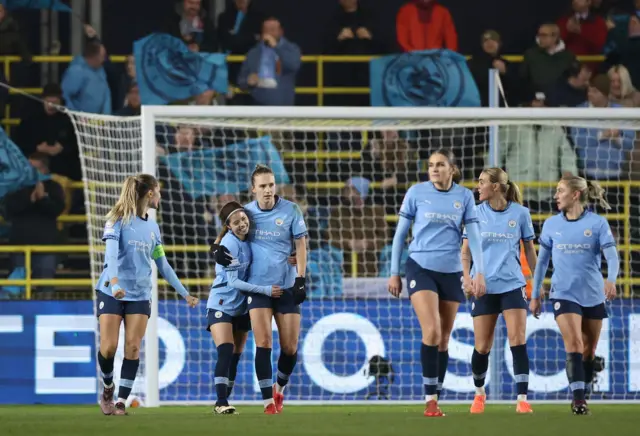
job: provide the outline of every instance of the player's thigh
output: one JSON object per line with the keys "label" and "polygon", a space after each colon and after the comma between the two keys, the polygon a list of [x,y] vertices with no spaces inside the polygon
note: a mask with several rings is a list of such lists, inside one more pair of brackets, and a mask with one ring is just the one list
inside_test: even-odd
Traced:
{"label": "player's thigh", "polygon": [[439,309],[441,329],[441,337],[439,345],[440,351],[444,351],[448,349],[448,344],[456,317],[459,309],[460,303],[457,301],[445,300],[439,299]]}
{"label": "player's thigh", "polygon": [[132,313],[125,315],[125,358],[130,359],[135,359],[139,358],[140,346],[147,327],[149,317],[146,314]]}
{"label": "player's thigh", "polygon": [[474,345],[477,351],[482,354],[487,354],[491,349],[493,344],[494,332],[499,314],[490,314],[488,315],[479,315],[473,317]]}
{"label": "player's thigh", "polygon": [[100,341],[100,351],[104,357],[109,358],[115,355],[117,348],[119,339],[120,327],[123,319],[122,316],[113,314],[103,314],[98,319],[99,323]]}
{"label": "player's thigh", "polygon": [[508,340],[511,347],[526,344],[526,331],[527,313],[526,309],[517,309],[508,309],[503,311],[503,315],[507,329]]}
{"label": "player's thigh", "polygon": [[582,327],[582,316],[578,314],[566,312],[557,316],[556,321],[562,335],[565,347],[565,351],[568,353],[572,353],[576,352],[583,353]]}
{"label": "player's thigh", "polygon": [[234,342],[233,330],[233,326],[231,322],[219,322],[209,326],[210,333],[216,347],[220,346],[221,344],[230,343]]}
{"label": "player's thigh", "polygon": [[239,354],[243,352],[248,336],[248,332],[251,331],[251,324],[250,317],[249,313],[234,317],[233,322],[234,353]]}
{"label": "player's thigh", "polygon": [[300,331],[300,322],[301,318],[300,314],[294,313],[275,313],[275,319],[278,330],[279,338],[281,349],[285,354],[292,355],[297,352],[298,342]]}
{"label": "player's thigh", "polygon": [[436,292],[428,290],[423,290],[411,294],[410,298],[412,306],[417,317],[421,328],[423,342],[427,345],[439,345],[441,332],[439,308],[439,300]]}
{"label": "player's thigh", "polygon": [[270,308],[254,308],[249,311],[251,321],[251,325],[254,337],[254,340],[257,347],[268,348],[272,348],[272,326],[273,310]]}
{"label": "player's thigh", "polygon": [[593,319],[584,317],[582,320],[583,348],[583,356],[589,358],[594,358],[602,328],[603,320],[601,319]]}

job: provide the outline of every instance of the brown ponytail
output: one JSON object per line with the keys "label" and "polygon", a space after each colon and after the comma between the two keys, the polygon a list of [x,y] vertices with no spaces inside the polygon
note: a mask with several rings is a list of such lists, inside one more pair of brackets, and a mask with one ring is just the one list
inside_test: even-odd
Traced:
{"label": "brown ponytail", "polygon": [[605,191],[599,183],[595,181],[588,181],[584,178],[572,175],[561,177],[561,181],[567,185],[571,191],[580,193],[580,201],[583,205],[593,201],[605,210],[610,210],[611,208],[605,198]]}
{"label": "brown ponytail", "polygon": [[522,205],[523,203],[523,198],[520,190],[518,185],[515,182],[509,181],[507,183],[507,189],[505,195],[507,201],[516,203]]}
{"label": "brown ponytail", "polygon": [[219,245],[224,236],[226,235],[229,230],[228,221],[230,216],[234,213],[239,210],[243,210],[243,206],[239,203],[235,201],[232,201],[225,204],[221,209],[219,216],[219,218],[223,225],[223,227],[215,242],[216,245]]}
{"label": "brown ponytail", "polygon": [[612,208],[606,200],[605,197],[606,190],[597,182],[593,181],[587,181],[587,192],[588,198],[592,201],[596,203],[601,207],[606,210],[610,210]]}

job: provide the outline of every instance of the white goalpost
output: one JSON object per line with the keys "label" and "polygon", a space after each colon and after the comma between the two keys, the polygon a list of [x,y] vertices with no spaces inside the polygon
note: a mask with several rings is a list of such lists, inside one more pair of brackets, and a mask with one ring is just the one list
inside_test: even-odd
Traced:
{"label": "white goalpost", "polygon": [[[134,393],[143,396],[145,405],[214,403],[213,371],[217,353],[205,326],[205,305],[213,275],[207,247],[220,229],[216,211],[228,200],[250,201],[249,176],[257,162],[272,166],[283,197],[301,203],[310,233],[308,284],[309,299],[302,305],[302,329],[298,350],[299,360],[287,393],[287,403],[420,403],[424,400],[419,356],[420,330],[406,295],[397,301],[386,294],[391,242],[398,208],[407,187],[425,179],[428,154],[443,147],[453,151],[463,174],[463,184],[471,188],[483,166],[502,166],[520,186],[538,233],[543,220],[555,212],[552,194],[561,173],[574,172],[602,182],[614,210],[604,213],[616,235],[620,254],[619,299],[608,304],[609,319],[604,322],[597,355],[603,359],[591,399],[624,402],[640,400],[640,305],[635,303],[634,291],[640,283],[638,220],[640,183],[636,137],[640,127],[640,110],[619,108],[448,108],[144,106],[140,117],[112,117],[70,112],[77,134],[82,161],[93,281],[97,281],[103,261],[101,236],[106,213],[117,197],[124,177],[141,172],[157,175],[162,185],[161,207],[153,216],[160,224],[168,259],[191,293],[201,297],[200,306],[192,311],[160,278],[154,282],[152,309]],[[549,306],[539,320],[528,318],[528,344],[531,361],[530,398],[536,401],[566,401],[569,395],[564,366],[564,351]],[[444,383],[443,401],[469,401],[474,397],[470,363],[473,341],[470,301],[462,304],[449,345],[450,363]],[[516,396],[505,326],[500,320],[487,381],[489,401],[512,401]],[[260,402],[253,369],[253,342],[251,334],[239,366],[231,402]],[[389,362],[394,374],[376,374],[369,361],[377,355]],[[274,334],[274,369],[280,347]]]}

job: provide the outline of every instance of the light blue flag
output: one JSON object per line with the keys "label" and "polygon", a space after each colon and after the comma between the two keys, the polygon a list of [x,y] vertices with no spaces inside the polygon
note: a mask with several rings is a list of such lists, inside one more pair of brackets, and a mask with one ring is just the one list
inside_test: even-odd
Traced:
{"label": "light blue flag", "polygon": [[481,103],[477,87],[469,70],[464,56],[449,50],[426,50],[406,53],[374,59],[370,62],[370,76],[371,102],[372,106],[399,106],[464,107],[479,107]]}
{"label": "light blue flag", "polygon": [[256,139],[250,139],[224,147],[212,148],[204,148],[196,151],[175,153],[160,157],[161,162],[165,164],[174,176],[181,184],[185,193],[195,199],[205,196],[231,193],[234,194],[249,190],[251,186],[251,175],[257,164],[263,164],[269,166],[274,173],[276,182],[282,184],[289,184],[290,180],[279,153],[268,136]]}
{"label": "light blue flag", "polygon": [[190,98],[208,90],[214,90],[220,93],[226,93],[228,88],[228,77],[226,55],[218,53],[198,53],[190,51],[185,43],[179,39],[166,34],[155,33],[139,40],[134,43],[134,54],[136,65],[136,77],[142,104],[149,105],[160,105]]}
{"label": "light blue flag", "polygon": [[4,5],[6,9],[11,10],[23,8],[36,9],[49,9],[54,11],[65,12],[72,12],[71,7],[65,4],[60,0],[0,0],[0,3]]}
{"label": "light blue flag", "polygon": [[6,134],[4,130],[0,127],[0,200],[6,195],[25,187],[35,185],[39,179],[39,174],[17,146]]}

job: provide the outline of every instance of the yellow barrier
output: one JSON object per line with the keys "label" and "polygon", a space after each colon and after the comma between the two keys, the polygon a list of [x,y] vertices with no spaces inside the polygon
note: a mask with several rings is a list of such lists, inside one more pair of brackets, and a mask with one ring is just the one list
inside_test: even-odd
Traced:
{"label": "yellow barrier", "polygon": [[[380,56],[301,56],[302,63],[316,63],[316,87],[296,87],[296,93],[302,95],[317,95],[317,106],[324,106],[324,95],[365,95],[370,93],[370,87],[324,87],[324,64],[329,63],[365,63]],[[73,58],[72,56],[57,56],[44,55],[31,57],[33,63],[70,63]],[[0,56],[0,61],[3,65],[4,73],[7,81],[10,82],[11,71],[11,64],[22,61],[19,56]],[[11,126],[19,125],[20,120],[11,118],[9,105],[6,105],[4,117],[1,122],[9,134]],[[578,59],[584,62],[604,62],[604,56],[599,56],[579,56]],[[35,95],[42,94],[42,88],[20,88],[20,91]],[[126,56],[120,55],[110,56],[111,62],[123,64],[126,60]],[[524,56],[518,55],[508,55],[504,58],[511,62],[522,62]],[[227,61],[236,63],[244,61],[245,57],[234,55],[227,57]],[[11,90],[12,95],[17,91]]]}
{"label": "yellow barrier", "polygon": [[[30,300],[33,286],[69,286],[88,287],[92,285],[91,279],[31,279],[31,254],[36,253],[61,253],[76,252],[89,253],[89,246],[83,245],[74,246],[0,246],[0,252],[17,253],[25,253],[25,261],[26,279],[20,280],[12,280],[0,279],[0,286],[25,286],[26,298]],[[606,214],[602,215],[609,221],[623,221],[623,232],[622,237],[624,244],[618,245],[618,251],[623,252],[623,270],[622,277],[617,282],[624,286],[624,297],[628,298],[631,294],[631,286],[640,285],[640,278],[631,278],[631,251],[640,251],[640,244],[630,244],[631,237],[630,218],[631,211],[630,207],[631,188],[640,188],[640,181],[615,182],[611,181],[604,181],[600,184],[606,188],[610,187],[621,188],[623,192],[623,214]],[[210,247],[203,245],[194,245],[192,246],[168,246],[164,249],[168,252],[207,252]],[[339,189],[345,186],[343,182],[307,183],[307,189],[314,190],[323,190]],[[554,182],[522,182],[518,184],[523,190],[533,188],[546,188],[555,186]],[[83,215],[60,216],[60,222],[84,222],[87,218]],[[184,285],[208,285],[211,280],[205,279],[186,279]],[[352,264],[351,277],[358,277],[357,263],[358,259],[357,253],[352,253]],[[535,221],[541,221],[547,219],[552,214],[533,214],[531,218]],[[83,182],[73,182],[72,188],[83,188]],[[395,215],[386,216],[387,222],[393,222],[398,219]],[[473,182],[465,182],[462,184],[470,189],[474,186]],[[379,183],[372,183],[372,189],[379,188]],[[159,282],[166,285],[165,281]]]}

